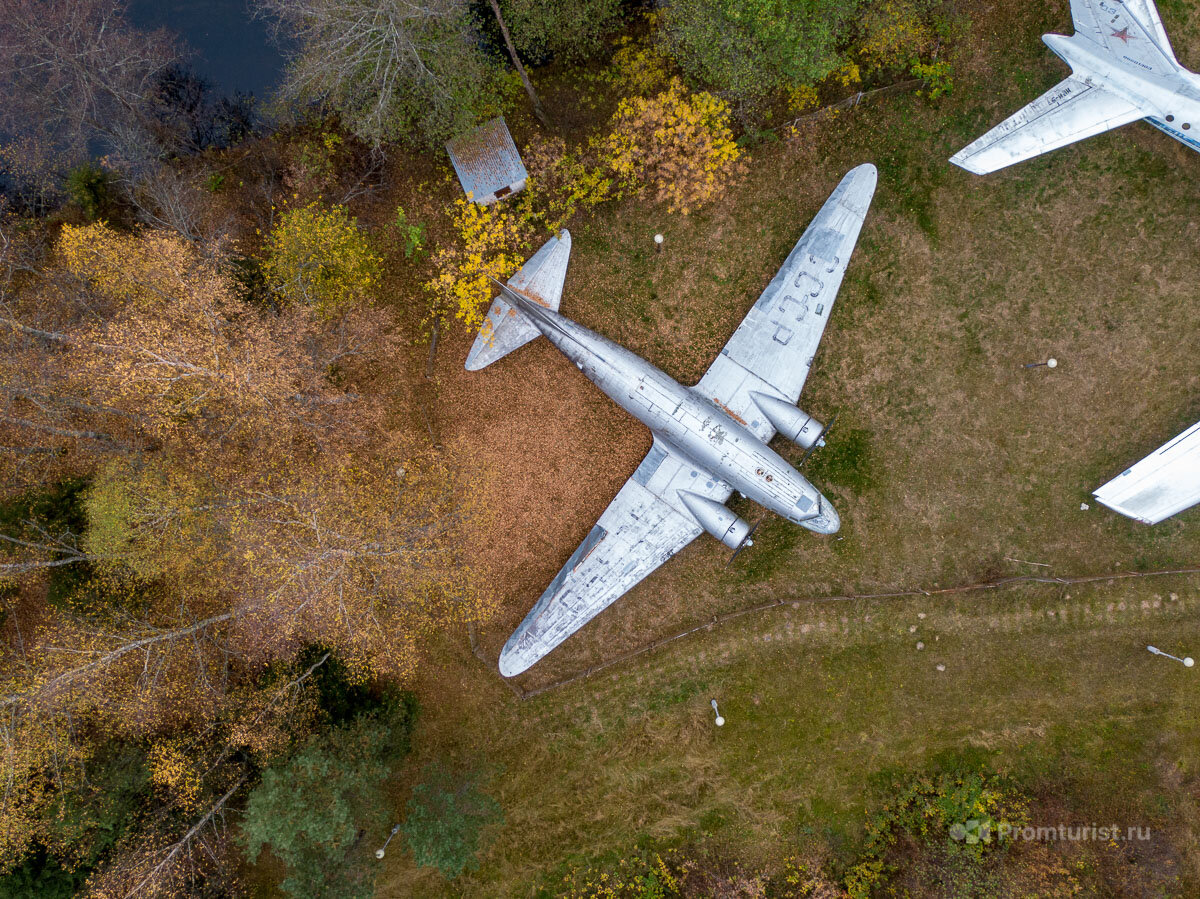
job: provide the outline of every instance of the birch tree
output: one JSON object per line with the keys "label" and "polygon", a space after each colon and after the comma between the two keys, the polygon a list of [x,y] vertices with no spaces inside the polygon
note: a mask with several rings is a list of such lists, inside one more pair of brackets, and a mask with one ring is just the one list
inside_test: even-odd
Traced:
{"label": "birch tree", "polygon": [[283,46],[294,46],[283,88],[284,96],[299,103],[327,102],[359,138],[376,147],[393,140],[435,145],[473,124],[482,110],[498,98],[497,67],[481,50],[465,0],[257,0],[258,10],[271,18]]}
{"label": "birch tree", "polygon": [[146,109],[162,75],[180,56],[168,33],[139,31],[127,22],[123,0],[0,0],[0,89],[5,99],[0,106],[0,131],[15,136],[33,131],[49,135],[55,144],[82,153],[88,141],[97,138],[122,156],[141,159],[146,155],[148,137],[156,129]]}

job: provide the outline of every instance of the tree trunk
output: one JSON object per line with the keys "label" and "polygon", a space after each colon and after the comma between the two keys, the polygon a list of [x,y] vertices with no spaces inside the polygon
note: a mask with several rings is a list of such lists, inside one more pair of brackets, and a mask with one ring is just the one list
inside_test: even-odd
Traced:
{"label": "tree trunk", "polygon": [[532,104],[534,112],[539,121],[548,129],[553,127],[530,80],[526,71],[518,56],[500,9],[498,0],[489,0],[508,50]]}

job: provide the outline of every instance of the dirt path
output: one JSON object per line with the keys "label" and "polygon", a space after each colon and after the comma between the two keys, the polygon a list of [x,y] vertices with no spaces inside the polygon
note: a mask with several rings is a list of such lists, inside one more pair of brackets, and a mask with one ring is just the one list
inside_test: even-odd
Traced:
{"label": "dirt path", "polygon": [[[762,617],[756,634],[731,635],[721,640],[720,658],[727,661],[736,650],[750,644],[851,635],[883,637],[894,631],[894,613],[866,612],[886,600],[931,599],[926,610],[918,613],[909,627],[915,644],[926,619],[942,632],[983,631],[1017,632],[1048,626],[1110,624],[1165,615],[1179,616],[1195,609],[1199,600],[1172,591],[1136,601],[1107,599],[1096,595],[1072,597],[1066,588],[1127,586],[1130,582],[1162,580],[1200,575],[1200,567],[1183,567],[1156,571],[1058,577],[1029,575],[935,590],[910,590],[813,598],[787,597],[714,617],[708,621],[618,655],[569,676],[526,688],[511,680],[504,681],[522,701],[580,681],[697,634],[710,632],[744,616]],[[1060,601],[1036,602],[1018,596],[1004,609],[973,611],[937,600],[989,593],[1013,593],[1033,587],[1052,587],[1064,592]],[[473,633],[471,639],[473,654],[494,670],[496,663],[482,652]],[[857,604],[863,613],[845,614],[836,610],[836,605]],[[692,657],[699,663],[709,656],[705,650]]]}

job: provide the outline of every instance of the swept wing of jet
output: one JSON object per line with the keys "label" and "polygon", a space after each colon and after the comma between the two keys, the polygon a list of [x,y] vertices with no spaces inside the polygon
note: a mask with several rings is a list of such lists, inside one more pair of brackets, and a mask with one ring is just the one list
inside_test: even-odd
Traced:
{"label": "swept wing of jet", "polygon": [[1117,512],[1147,524],[1155,524],[1200,503],[1200,421],[1095,491],[1094,495],[1097,500]]}
{"label": "swept wing of jet", "polygon": [[976,174],[984,174],[1144,118],[1149,123],[1200,152],[1200,77],[1178,64],[1153,0],[1070,0],[1076,33],[1071,37],[1047,33],[1043,41],[1072,68],[1071,76],[951,157],[950,161]]}
{"label": "swept wing of jet", "polygon": [[[520,280],[558,286],[531,298],[527,291],[506,289],[494,304],[466,363],[469,369],[479,368],[498,357],[496,350],[537,336],[522,323],[529,319],[610,396],[650,426],[655,436],[651,449],[505,645],[500,658],[500,672],[510,677],[527,669],[706,530],[735,551],[748,541],[749,526],[723,505],[735,488],[794,522],[820,533],[836,532],[841,522],[831,504],[766,444],[777,432],[807,449],[819,442],[824,427],[795,406],[809,371],[874,192],[877,176],[873,165],[854,168],[837,187],[700,382],[693,388],[682,387],[637,357],[545,309],[557,310],[570,235],[547,244],[508,285]],[[627,396],[611,385],[608,367],[634,371]],[[579,354],[574,342],[603,341],[601,354]],[[536,269],[551,266],[554,276]]]}

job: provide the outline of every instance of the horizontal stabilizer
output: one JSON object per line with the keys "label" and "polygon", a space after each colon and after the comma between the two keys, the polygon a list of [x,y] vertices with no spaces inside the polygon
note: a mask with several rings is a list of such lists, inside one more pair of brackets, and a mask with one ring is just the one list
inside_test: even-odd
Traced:
{"label": "horizontal stabilizer", "polygon": [[[540,335],[540,331],[527,317],[502,296],[494,300],[464,365],[468,371],[479,370],[517,349]],[[509,287],[531,300],[552,310],[559,308],[571,247],[571,236],[565,229],[556,237],[546,242],[507,283]]]}
{"label": "horizontal stabilizer", "polygon": [[1097,500],[1117,512],[1148,524],[1155,524],[1200,502],[1200,421],[1095,491],[1094,495]]}

